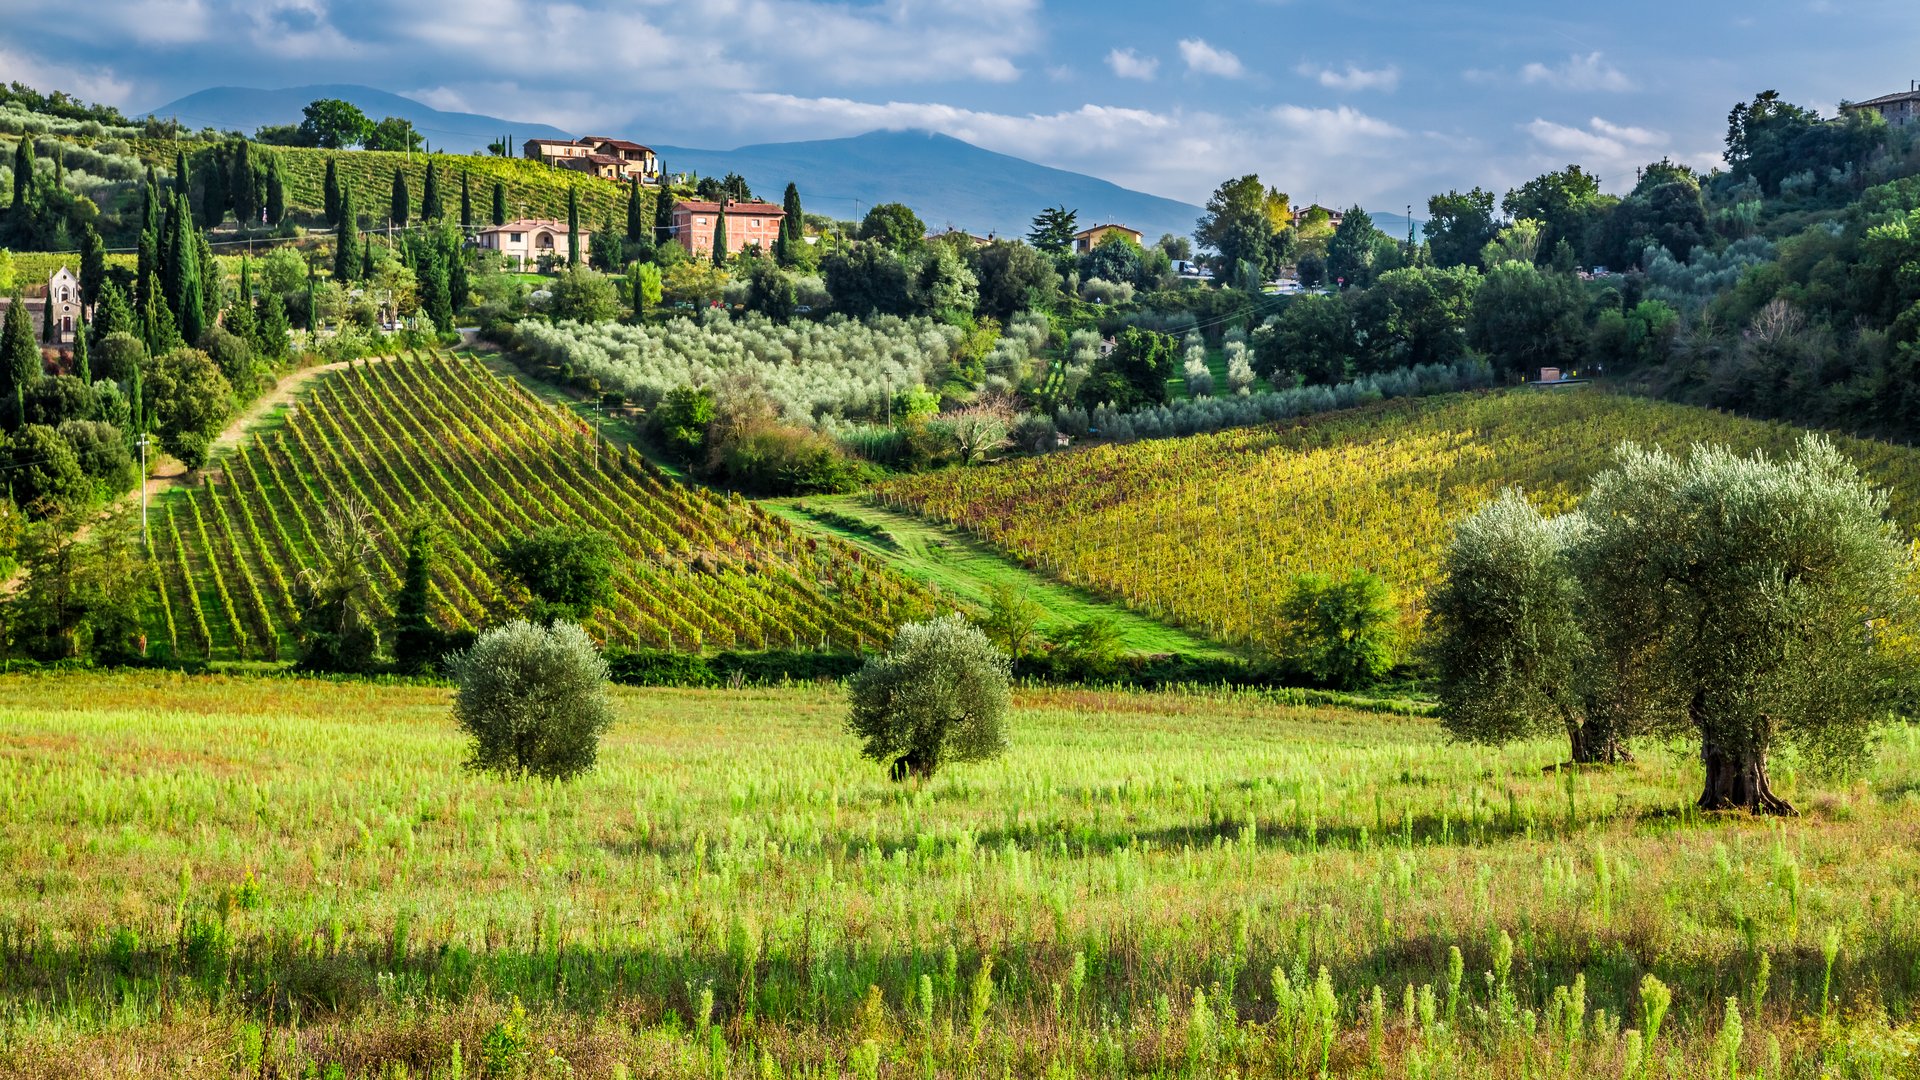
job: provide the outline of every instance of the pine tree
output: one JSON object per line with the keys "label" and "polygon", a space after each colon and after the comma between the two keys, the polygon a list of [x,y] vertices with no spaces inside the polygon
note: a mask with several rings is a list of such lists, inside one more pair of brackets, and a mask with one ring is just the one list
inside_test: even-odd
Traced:
{"label": "pine tree", "polygon": [[88,222],[83,227],[80,248],[80,288],[83,305],[97,303],[103,286],[107,280],[107,265],[104,246],[92,223]]}
{"label": "pine tree", "polygon": [[493,185],[492,195],[491,222],[493,226],[500,226],[505,224],[507,219],[507,202],[505,186],[503,181],[496,179]]}
{"label": "pine tree", "polygon": [[728,242],[726,224],[725,204],[724,199],[719,205],[713,234],[711,255],[714,266],[725,266],[728,254]]}
{"label": "pine tree", "polygon": [[629,196],[626,211],[626,240],[637,243],[644,239],[646,224],[641,201],[641,188],[638,178],[634,177],[630,181]]}
{"label": "pine tree", "polygon": [[39,346],[34,342],[23,296],[16,290],[11,299],[4,322],[0,327],[0,401],[13,408],[8,417],[8,431],[16,428],[24,419],[24,410],[19,406],[23,402],[25,386],[40,375],[41,359]]}
{"label": "pine tree", "polygon": [[463,168],[461,176],[460,224],[463,231],[470,231],[473,227],[473,208],[471,195],[470,174]]}
{"label": "pine tree", "polygon": [[93,382],[90,364],[88,322],[84,303],[80,308],[75,330],[75,339],[73,351],[73,369],[78,378],[90,388]]}
{"label": "pine tree", "polygon": [[442,215],[442,209],[438,186],[436,165],[429,155],[423,187],[421,206],[421,220],[430,223],[437,221]]}
{"label": "pine tree", "polygon": [[567,223],[568,233],[568,267],[577,267],[580,263],[580,237],[578,191],[577,186],[569,185],[568,192]]}
{"label": "pine tree", "polygon": [[342,192],[338,179],[335,159],[330,156],[327,160],[323,187],[325,219],[329,225],[337,227],[339,223]]}
{"label": "pine tree", "polygon": [[394,171],[389,216],[394,225],[404,227],[408,221],[410,209],[410,193],[405,174],[401,168],[396,167]]}
{"label": "pine tree", "polygon": [[286,181],[283,158],[275,153],[271,158],[267,168],[265,191],[265,204],[266,224],[276,227],[285,219],[287,209],[286,200]]}
{"label": "pine tree", "polygon": [[357,276],[360,253],[360,241],[351,189],[341,190],[337,210],[338,218],[335,237],[336,251],[333,273],[334,278],[343,283],[353,281]]}

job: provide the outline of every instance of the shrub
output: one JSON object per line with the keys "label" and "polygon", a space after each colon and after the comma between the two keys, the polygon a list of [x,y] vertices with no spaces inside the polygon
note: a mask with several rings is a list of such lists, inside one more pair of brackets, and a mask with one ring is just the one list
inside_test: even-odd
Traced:
{"label": "shrub", "polygon": [[1315,684],[1349,690],[1378,680],[1392,668],[1397,640],[1397,614],[1386,585],[1378,576],[1357,568],[1342,579],[1315,573],[1299,575],[1281,606],[1280,649],[1282,658],[1292,671]]}
{"label": "shrub", "polygon": [[599,735],[611,724],[612,714],[607,692],[608,666],[584,631],[564,621],[547,627],[519,620],[483,633],[469,649],[450,658],[449,669],[458,686],[454,706],[455,719],[473,740],[468,767],[517,778],[568,779],[589,770],[596,761]]}
{"label": "shrub", "polygon": [[864,740],[863,754],[871,760],[891,763],[891,776],[897,780],[911,775],[930,779],[942,763],[988,760],[1004,752],[1007,742],[1003,718],[1009,702],[1010,663],[1006,655],[995,648],[985,635],[956,613],[900,627],[888,652],[870,660],[850,682],[850,730]]}
{"label": "shrub", "polygon": [[618,550],[610,538],[592,529],[554,525],[507,541],[498,553],[500,564],[523,583],[533,599],[528,614],[538,621],[549,622],[558,617],[580,618],[612,596],[613,559]]}

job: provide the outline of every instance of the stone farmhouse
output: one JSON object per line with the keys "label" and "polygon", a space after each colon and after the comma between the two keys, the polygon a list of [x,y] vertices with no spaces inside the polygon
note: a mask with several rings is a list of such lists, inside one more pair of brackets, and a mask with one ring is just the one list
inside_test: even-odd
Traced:
{"label": "stone farmhouse", "polygon": [[543,139],[526,140],[522,147],[523,156],[554,166],[587,173],[611,180],[638,180],[647,185],[659,184],[661,178],[660,164],[652,149],[638,143],[601,136],[588,136],[574,141]]}
{"label": "stone farmhouse", "polygon": [[1843,111],[1850,112],[1871,110],[1879,113],[1886,121],[1889,126],[1899,128],[1920,123],[1920,80],[1912,80],[1908,92],[1897,92],[1860,102],[1844,103],[1841,107]]}

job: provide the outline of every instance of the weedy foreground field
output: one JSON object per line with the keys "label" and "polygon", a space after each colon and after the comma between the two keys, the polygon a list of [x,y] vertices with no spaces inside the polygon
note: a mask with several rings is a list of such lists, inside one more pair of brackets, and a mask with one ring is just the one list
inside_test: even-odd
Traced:
{"label": "weedy foreground field", "polygon": [[1920,734],[1891,727],[1869,775],[1824,785],[1780,762],[1775,780],[1807,814],[1786,823],[1688,813],[1698,768],[1682,751],[1642,745],[1636,765],[1577,774],[1551,769],[1564,747],[1550,740],[1494,751],[1450,745],[1428,720],[1281,705],[1252,693],[1019,692],[1007,757],[900,786],[857,758],[836,687],[730,692],[616,690],[619,718],[594,773],[574,784],[512,783],[465,772],[445,688],[144,674],[0,677],[0,1066],[6,1075],[413,1077],[534,1076],[1372,1076],[1855,1077],[1913,1075],[1920,1036]]}

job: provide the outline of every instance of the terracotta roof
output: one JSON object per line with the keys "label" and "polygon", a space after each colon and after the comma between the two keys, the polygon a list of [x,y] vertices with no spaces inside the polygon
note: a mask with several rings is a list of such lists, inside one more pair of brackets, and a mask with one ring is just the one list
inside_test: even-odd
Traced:
{"label": "terracotta roof", "polygon": [[507,232],[527,232],[544,229],[561,233],[568,233],[566,222],[549,219],[520,219],[507,222],[501,225],[487,225],[476,230],[476,234]]}
{"label": "terracotta roof", "polygon": [[619,150],[652,152],[650,148],[644,145],[624,140],[595,137],[590,137],[581,141],[590,142],[596,145],[610,146]]}
{"label": "terracotta roof", "polygon": [[[774,204],[757,202],[730,202],[725,205],[725,213],[731,216],[784,216],[783,207]],[[674,203],[674,209],[678,210],[683,208],[696,213],[719,213],[722,209],[722,204],[710,201],[690,200],[682,200]]]}
{"label": "terracotta roof", "polygon": [[1872,107],[1912,100],[1920,100],[1920,90],[1911,90],[1906,92],[1899,92],[1864,101],[1851,103],[1848,107]]}
{"label": "terracotta roof", "polygon": [[521,145],[548,145],[567,146],[580,145],[572,140],[542,138],[524,139]]}

